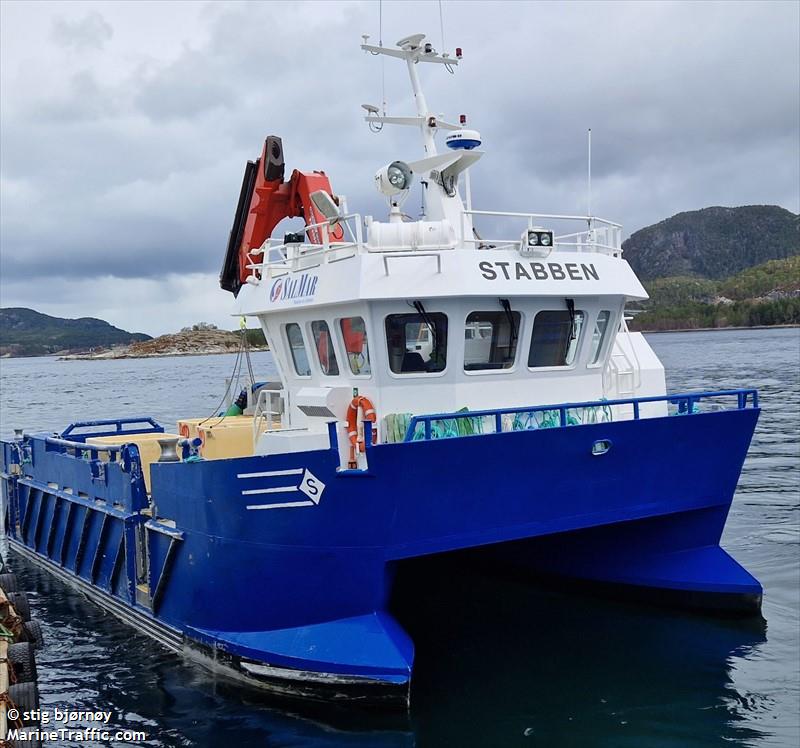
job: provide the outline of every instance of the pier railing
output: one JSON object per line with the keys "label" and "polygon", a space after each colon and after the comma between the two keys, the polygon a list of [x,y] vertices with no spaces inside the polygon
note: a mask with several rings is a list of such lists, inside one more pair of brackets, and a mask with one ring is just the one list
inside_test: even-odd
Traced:
{"label": "pier railing", "polygon": [[[673,415],[689,415],[703,412],[703,408],[714,406],[718,409],[733,409],[758,408],[758,392],[754,389],[739,389],[683,394],[570,403],[455,412],[414,416],[410,419],[404,438],[405,442],[513,431],[569,426],[612,421],[615,406],[632,406],[632,420],[640,420],[642,404],[663,402],[673,407]],[[729,400],[736,398],[735,408],[720,407],[719,399]],[[617,420],[630,420],[618,413]]]}

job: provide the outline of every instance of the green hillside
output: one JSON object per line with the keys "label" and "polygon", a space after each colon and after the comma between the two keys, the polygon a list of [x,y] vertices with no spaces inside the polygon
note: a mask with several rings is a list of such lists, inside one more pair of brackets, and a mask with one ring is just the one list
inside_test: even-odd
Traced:
{"label": "green hillside", "polygon": [[642,309],[630,323],[631,330],[660,330],[791,324],[800,324],[800,255],[781,260],[773,260],[743,271],[724,280],[713,280],[683,276],[662,278],[644,282],[651,299],[638,305],[631,305],[632,310]]}
{"label": "green hillside", "polygon": [[743,300],[781,294],[790,294],[797,291],[800,283],[800,256],[795,256],[784,260],[771,261],[744,271],[721,283],[718,290],[718,295],[734,300]]}
{"label": "green hillside", "polygon": [[78,351],[92,348],[124,344],[151,339],[150,336],[140,333],[131,333],[117,328],[102,320],[94,318],[64,319],[43,314],[27,308],[2,308],[0,312],[0,356],[29,356],[46,355],[63,351]]}

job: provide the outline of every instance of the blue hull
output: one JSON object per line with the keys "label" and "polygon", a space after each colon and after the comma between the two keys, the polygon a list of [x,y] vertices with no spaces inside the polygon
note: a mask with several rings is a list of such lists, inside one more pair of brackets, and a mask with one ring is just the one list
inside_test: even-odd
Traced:
{"label": "blue hull", "polygon": [[[527,571],[615,585],[631,592],[655,589],[661,599],[750,614],[760,610],[762,586],[719,547],[719,540],[759,412],[740,403],[738,409],[566,427],[376,445],[368,449],[368,471],[341,471],[334,437],[330,450],[214,461],[154,464],[151,469],[152,505],[149,509],[134,448],[98,468],[97,454],[68,448],[41,435],[3,444],[3,473],[11,544],[66,580],[78,585],[117,615],[142,627],[163,643],[225,673],[284,694],[318,698],[408,703],[414,644],[388,611],[395,572],[404,559],[481,547],[489,560]],[[612,445],[604,455],[591,453],[598,440]]]}

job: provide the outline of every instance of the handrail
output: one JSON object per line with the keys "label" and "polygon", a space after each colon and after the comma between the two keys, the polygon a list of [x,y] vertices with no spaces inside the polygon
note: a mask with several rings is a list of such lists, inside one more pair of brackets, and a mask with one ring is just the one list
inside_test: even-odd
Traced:
{"label": "handrail", "polygon": [[[355,238],[351,241],[331,242],[329,236],[329,232],[332,225],[331,219],[326,219],[322,221],[311,224],[307,224],[303,226],[303,233],[307,235],[312,231],[316,229],[324,229],[321,233],[323,234],[321,243],[308,242],[311,246],[325,248],[334,244],[349,245],[354,244],[358,245],[363,243],[363,239],[361,235],[361,226],[362,216],[358,213],[349,213],[338,217],[336,223],[340,224],[348,229]],[[272,244],[273,238],[271,237],[260,247],[255,250],[251,250],[250,254],[256,255],[264,253],[264,245],[268,245],[268,249],[274,249],[282,246],[286,246],[286,243],[278,239],[278,243]],[[355,219],[354,224],[356,228],[355,233],[349,226],[348,221]],[[305,245],[306,241],[301,244]]]}
{"label": "handrail", "polygon": [[495,433],[502,432],[502,416],[529,413],[559,411],[559,426],[568,426],[567,411],[593,407],[605,407],[621,405],[633,405],[633,420],[640,420],[640,407],[641,403],[662,402],[679,405],[679,413],[694,414],[694,405],[699,401],[706,398],[728,396],[737,396],[737,410],[746,409],[749,397],[753,408],[758,408],[758,391],[754,389],[738,389],[695,393],[644,397],[531,406],[421,415],[411,417],[404,438],[405,442],[413,441],[418,425],[422,424],[424,428],[424,440],[431,440],[431,422],[454,420],[469,418],[494,417]]}
{"label": "handrail", "polygon": [[[76,429],[101,426],[116,426],[115,431],[111,432],[92,432],[87,434],[79,433],[74,436],[85,438],[89,438],[104,435],[121,435],[147,433],[164,433],[164,428],[150,416],[134,416],[134,417],[111,419],[103,419],[87,421],[80,421],[71,423],[59,434],[62,439],[70,435]],[[145,429],[127,430],[123,430],[123,425],[139,424],[148,423],[150,428]]]}
{"label": "handrail", "polygon": [[[89,452],[101,452],[114,453],[121,452],[128,444],[120,444],[116,445],[112,444],[106,445],[105,444],[89,445],[84,442],[79,442],[63,439],[56,437],[44,437],[45,444],[61,447],[67,449],[74,449]],[[36,436],[34,435],[24,434],[25,437]]]}
{"label": "handrail", "polygon": [[496,211],[466,210],[465,208],[464,213],[470,215],[477,215],[503,217],[558,220],[584,221],[588,223],[598,223],[615,228],[622,228],[621,224],[614,222],[595,216],[573,215],[549,214],[527,213],[518,212]]}
{"label": "handrail", "polygon": [[[466,209],[461,216],[461,231],[464,244],[487,248],[486,244],[522,247],[522,240],[472,238],[466,219],[478,216],[501,218],[526,219],[528,231],[539,221],[561,221],[584,222],[588,225],[586,230],[554,237],[552,249],[570,249],[581,252],[598,252],[619,257],[622,251],[621,244],[622,225],[612,221],[594,216],[578,215],[529,213],[506,211],[491,211]],[[563,239],[575,238],[574,242],[564,242]]]}
{"label": "handrail", "polygon": [[[77,442],[53,436],[43,436],[44,445],[54,446],[63,450],[75,450],[75,457],[85,459],[88,453],[89,460],[97,462],[100,453],[108,453],[110,462],[117,462],[121,457],[121,467],[124,472],[138,478],[142,476],[141,458],[138,446],[134,443],[99,445],[88,445],[83,442]],[[23,439],[41,438],[41,435],[24,434]],[[105,468],[98,468],[101,472]]]}
{"label": "handrail", "polygon": [[264,388],[259,393],[254,413],[253,424],[253,440],[254,446],[262,431],[262,427],[266,424],[267,430],[272,431],[275,427],[275,423],[274,416],[282,416],[283,410],[274,410],[273,400],[273,396],[277,396],[278,400],[278,406],[280,409],[280,398],[283,396],[284,390],[271,390]]}
{"label": "handrail", "polygon": [[628,359],[627,352],[624,352],[634,374],[634,388],[637,389],[641,386],[641,363],[637,354],[636,347],[633,343],[631,338],[631,334],[623,315],[621,322],[621,329],[624,333],[633,357],[633,362]]}
{"label": "handrail", "polygon": [[[481,237],[480,239],[472,238],[474,239],[465,238],[463,243],[475,245],[485,245],[481,248],[488,249],[504,249],[511,248],[518,249],[522,243],[520,240],[500,239]],[[594,248],[617,254],[621,253],[621,247],[602,243],[595,241],[590,243],[582,242],[570,242],[560,241],[559,237],[555,237],[553,244],[552,249],[565,248],[573,248],[580,252],[582,247],[590,246]]]}
{"label": "handrail", "polygon": [[[290,264],[295,260],[324,255],[327,252],[332,253],[339,250],[357,246],[354,242],[331,242],[327,247],[321,244],[304,243],[299,245],[301,247],[310,247],[309,251],[289,257],[283,255],[279,258],[273,260],[265,259],[260,262],[252,262],[245,265],[246,268],[260,270],[271,265],[284,264]],[[269,251],[280,250],[294,245],[281,244],[269,247]]]}

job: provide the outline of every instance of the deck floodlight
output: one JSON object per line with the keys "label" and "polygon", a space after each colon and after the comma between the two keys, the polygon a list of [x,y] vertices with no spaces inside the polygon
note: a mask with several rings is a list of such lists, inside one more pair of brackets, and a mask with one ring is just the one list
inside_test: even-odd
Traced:
{"label": "deck floodlight", "polygon": [[400,161],[395,161],[379,169],[375,176],[376,187],[380,193],[389,196],[398,194],[410,188],[412,179],[412,171],[407,163]]}
{"label": "deck floodlight", "polygon": [[549,231],[540,227],[532,227],[523,233],[520,251],[522,255],[539,255],[544,256],[548,255],[552,248],[554,240],[552,231]]}
{"label": "deck floodlight", "polygon": [[538,228],[529,229],[527,233],[527,244],[532,247],[536,246],[551,247],[553,243],[553,232]]}

